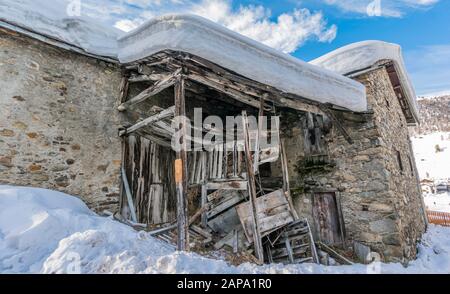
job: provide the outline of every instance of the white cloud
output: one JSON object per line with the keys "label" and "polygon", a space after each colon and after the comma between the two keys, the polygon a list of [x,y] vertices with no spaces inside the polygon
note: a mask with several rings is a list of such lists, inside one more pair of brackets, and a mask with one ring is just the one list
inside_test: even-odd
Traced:
{"label": "white cloud", "polygon": [[373,4],[378,1],[381,5],[381,13],[377,16],[392,17],[402,17],[406,13],[412,9],[420,9],[429,8],[441,0],[321,0],[326,4],[335,6],[345,12],[349,12],[354,13],[367,15],[367,10],[369,5]]}
{"label": "white cloud", "polygon": [[256,6],[255,5],[241,6],[234,9],[231,0],[216,0],[186,1],[179,0],[178,5],[168,5],[167,1],[159,1],[155,6],[155,1],[135,0],[132,2],[141,2],[152,8],[145,13],[142,13],[130,19],[121,19],[116,21],[115,27],[125,31],[129,31],[135,28],[151,17],[167,13],[192,13],[202,16],[227,27],[230,29],[284,52],[290,53],[295,51],[308,40],[314,39],[320,42],[330,42],[335,39],[337,32],[337,27],[334,25],[328,25],[322,13],[320,12],[312,12],[307,9],[296,9],[290,12],[283,13],[274,19],[271,18],[271,11],[260,5]]}

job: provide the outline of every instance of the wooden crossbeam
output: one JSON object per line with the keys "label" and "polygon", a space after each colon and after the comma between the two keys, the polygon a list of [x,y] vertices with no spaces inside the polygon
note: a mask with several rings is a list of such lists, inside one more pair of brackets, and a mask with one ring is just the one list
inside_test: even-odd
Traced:
{"label": "wooden crossbeam", "polygon": [[344,126],[343,126],[339,120],[335,115],[327,106],[322,104],[320,107],[325,114],[329,117],[332,122],[337,128],[341,133],[349,144],[353,144],[354,142],[350,135],[348,133]]}
{"label": "wooden crossbeam", "polygon": [[147,82],[151,82],[150,81],[154,82],[162,80],[167,79],[168,75],[160,74],[151,74],[147,75],[143,74],[144,75],[132,76],[129,79],[130,84],[131,83]]}
{"label": "wooden crossbeam", "polygon": [[217,91],[224,93],[241,102],[259,109],[259,101],[253,97],[246,95],[239,91],[233,88],[228,87],[223,84],[217,82],[205,76],[191,72],[188,74],[188,78],[194,81],[207,86]]}
{"label": "wooden crossbeam", "polygon": [[[228,81],[227,87],[235,88],[237,85],[243,93],[245,93],[256,97],[257,99],[266,93],[270,94],[270,99],[279,106],[286,107],[306,112],[311,112],[320,114],[324,114],[319,107],[320,103],[315,101],[304,98],[294,94],[283,92],[271,86],[262,84],[244,77],[235,74],[207,60],[197,56],[189,55],[183,58],[187,60],[192,61],[194,65],[199,65],[212,70],[210,71],[203,70],[201,74],[207,77],[217,79],[221,81]],[[255,103],[254,107],[259,108]]]}
{"label": "wooden crossbeam", "polygon": [[172,116],[174,115],[175,107],[176,106],[173,106],[153,116],[147,118],[126,129],[119,132],[119,135],[122,136],[129,134],[153,123]]}
{"label": "wooden crossbeam", "polygon": [[151,97],[172,86],[176,83],[179,78],[181,73],[181,69],[177,69],[173,74],[167,76],[163,79],[158,81],[153,85],[142,92],[135,97],[120,105],[118,108],[119,111],[124,111],[128,108],[133,105],[141,102]]}

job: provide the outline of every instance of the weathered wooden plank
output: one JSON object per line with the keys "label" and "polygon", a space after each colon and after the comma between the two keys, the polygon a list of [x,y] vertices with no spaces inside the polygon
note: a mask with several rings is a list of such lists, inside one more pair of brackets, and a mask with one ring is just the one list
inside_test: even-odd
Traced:
{"label": "weathered wooden plank", "polygon": [[253,224],[253,239],[256,258],[262,263],[264,262],[264,254],[262,244],[262,239],[259,226],[259,220],[257,216],[258,207],[255,175],[254,175],[252,158],[250,151],[250,143],[248,127],[248,120],[246,111],[243,111],[242,113],[245,148],[246,169],[248,178],[248,189],[251,207],[252,218]]}
{"label": "weathered wooden plank", "polygon": [[164,79],[157,82],[153,85],[142,92],[135,97],[121,104],[118,108],[119,111],[124,111],[128,108],[133,105],[141,102],[155,95],[172,86],[178,82],[180,78],[181,68],[172,74],[168,76]]}
{"label": "weathered wooden plank", "polygon": [[259,107],[259,101],[253,97],[246,95],[239,91],[233,88],[230,88],[224,85],[199,74],[194,73],[190,72],[188,78],[192,80],[207,86],[213,89],[226,94],[241,102],[254,107],[257,108]]}
{"label": "weathered wooden plank", "polygon": [[284,196],[285,196],[290,208],[292,214],[295,220],[299,218],[292,201],[291,194],[289,178],[288,165],[288,163],[284,146],[284,142],[283,139],[280,143],[281,155],[282,164],[283,184]]}
{"label": "weathered wooden plank", "polygon": [[173,106],[153,116],[147,118],[126,129],[127,130],[123,130],[118,134],[121,136],[125,136],[123,135],[129,134],[146,126],[153,123],[163,119],[166,118],[170,117],[174,115],[175,106]]}
{"label": "weathered wooden plank", "polygon": [[210,182],[206,183],[206,186],[208,190],[247,190],[248,186],[248,181],[234,180],[232,181],[222,181]]}
{"label": "weathered wooden plank", "polygon": [[[257,198],[258,209],[257,210],[257,215],[260,225],[261,236],[266,236],[275,229],[286,225],[290,223],[294,220],[291,214],[289,206],[282,190],[279,190]],[[251,241],[253,237],[251,226],[252,220],[250,203],[246,202],[236,207],[240,219],[245,231],[248,240]]]}
{"label": "weathered wooden plank", "polygon": [[[188,205],[187,190],[188,186],[187,173],[187,158],[186,133],[186,129],[182,122],[182,124],[179,128],[180,134],[181,150],[177,154],[177,159],[175,165],[175,177],[177,200],[177,225],[178,229],[177,242],[177,249],[180,251],[189,251],[189,247],[188,210]],[[185,101],[184,79],[180,77],[175,85],[175,116],[186,116]]]}
{"label": "weathered wooden plank", "polygon": [[238,204],[245,199],[244,195],[241,193],[232,193],[234,194],[230,197],[229,197],[222,202],[212,208],[207,214],[208,218],[212,218],[217,215],[230,208]]}
{"label": "weathered wooden plank", "polygon": [[126,173],[125,168],[122,166],[121,170],[123,183],[125,190],[127,198],[127,202],[129,207],[132,219],[133,222],[137,222],[136,210],[133,202],[131,190],[129,184]]}

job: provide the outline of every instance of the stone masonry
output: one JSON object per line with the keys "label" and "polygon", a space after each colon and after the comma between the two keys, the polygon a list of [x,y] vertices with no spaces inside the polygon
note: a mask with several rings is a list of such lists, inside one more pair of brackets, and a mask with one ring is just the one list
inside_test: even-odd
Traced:
{"label": "stone masonry", "polygon": [[115,106],[121,76],[118,66],[110,64],[57,48],[7,30],[0,30],[0,184],[8,184],[48,188],[80,196],[92,208],[99,211],[106,209],[116,209],[119,193],[119,170],[121,163],[121,146],[117,132],[119,121]]}
{"label": "stone masonry", "polygon": [[[358,242],[370,247],[388,261],[403,261],[416,258],[416,245],[425,229],[421,198],[413,153],[411,148],[407,124],[386,71],[383,67],[360,76],[358,80],[366,85],[370,110],[366,115],[342,115],[341,120],[354,143],[350,145],[335,127],[325,137],[329,157],[335,165],[331,170],[315,172],[301,176],[297,173],[291,174],[291,181],[295,182],[297,191],[294,195],[295,204],[300,213],[312,220],[311,198],[314,192],[332,191],[339,195],[344,222],[347,244]],[[298,134],[292,137],[290,142],[301,141],[296,144],[285,144],[294,150],[299,150],[298,144],[303,144],[302,136]],[[291,158],[291,165],[295,165],[303,159],[301,154],[295,158]]]}

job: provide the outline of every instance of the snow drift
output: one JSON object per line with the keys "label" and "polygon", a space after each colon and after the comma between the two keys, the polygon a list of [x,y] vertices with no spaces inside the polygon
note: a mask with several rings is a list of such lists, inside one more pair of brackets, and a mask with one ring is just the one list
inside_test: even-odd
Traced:
{"label": "snow drift", "polygon": [[118,49],[117,44],[117,38],[123,33],[112,27],[105,26],[91,18],[78,16],[71,17],[65,14],[69,0],[46,1],[24,0],[0,0],[0,21],[4,21],[10,24],[53,38],[83,49],[87,52],[95,55],[116,58]]}
{"label": "snow drift", "polygon": [[101,217],[93,213],[78,198],[61,193],[42,189],[0,186],[0,273],[211,273],[243,274],[248,273],[430,273],[450,273],[450,228],[431,226],[419,247],[419,259],[413,262],[406,268],[399,264],[385,264],[375,263],[371,265],[335,266],[330,267],[313,264],[290,265],[286,266],[278,264],[259,266],[247,263],[238,267],[230,266],[224,261],[205,258],[193,253],[184,253],[176,252],[173,247],[154,238],[143,232],[136,232],[131,228],[109,218]]}

